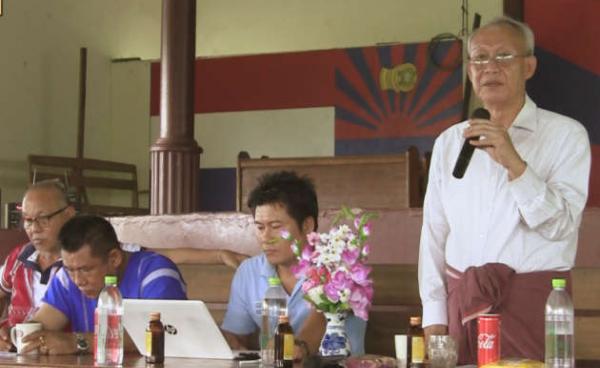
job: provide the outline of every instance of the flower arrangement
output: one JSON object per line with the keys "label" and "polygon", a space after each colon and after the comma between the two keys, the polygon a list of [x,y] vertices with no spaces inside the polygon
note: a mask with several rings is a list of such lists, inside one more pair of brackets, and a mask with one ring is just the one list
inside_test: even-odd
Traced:
{"label": "flower arrangement", "polygon": [[[293,242],[292,249],[299,262],[291,269],[297,278],[303,279],[302,288],[306,299],[319,310],[331,313],[343,312],[351,310],[358,317],[368,321],[368,311],[371,305],[373,296],[373,284],[369,276],[371,268],[365,264],[370,248],[366,242],[371,230],[370,221],[377,216],[373,213],[343,207],[334,220],[330,232],[324,233],[311,232],[307,237],[307,244],[302,244],[296,239],[290,239],[289,233],[283,233],[282,237]],[[352,222],[351,227],[344,223],[338,224],[345,219]]]}

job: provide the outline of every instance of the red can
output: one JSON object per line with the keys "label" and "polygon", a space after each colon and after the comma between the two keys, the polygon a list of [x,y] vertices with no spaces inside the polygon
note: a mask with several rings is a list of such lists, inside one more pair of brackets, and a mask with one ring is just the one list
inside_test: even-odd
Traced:
{"label": "red can", "polygon": [[500,315],[496,314],[485,314],[478,317],[478,368],[486,364],[495,362],[500,360],[500,345],[501,331],[500,324],[501,326]]}

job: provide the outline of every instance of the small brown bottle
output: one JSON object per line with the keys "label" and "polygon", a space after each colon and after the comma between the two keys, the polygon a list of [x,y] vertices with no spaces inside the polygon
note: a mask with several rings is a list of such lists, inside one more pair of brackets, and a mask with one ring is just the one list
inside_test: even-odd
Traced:
{"label": "small brown bottle", "polygon": [[422,321],[420,316],[414,316],[410,318],[410,326],[407,333],[407,366],[410,368],[420,368],[424,367],[425,352],[424,335],[424,331],[422,327]]}
{"label": "small brown bottle", "polygon": [[281,315],[279,318],[279,323],[274,338],[274,356],[275,354],[274,365],[277,368],[293,368],[294,350],[294,336],[293,331],[289,323],[289,318],[285,315]]}
{"label": "small brown bottle", "polygon": [[152,312],[150,315],[150,320],[146,330],[146,352],[145,361],[148,363],[164,363],[164,327],[160,319],[161,315],[157,312]]}

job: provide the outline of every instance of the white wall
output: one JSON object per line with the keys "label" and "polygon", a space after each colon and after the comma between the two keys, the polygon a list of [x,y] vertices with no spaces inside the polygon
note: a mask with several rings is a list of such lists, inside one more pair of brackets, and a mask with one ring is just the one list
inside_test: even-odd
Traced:
{"label": "white wall", "polygon": [[84,5],[88,1],[3,0],[3,15],[0,19],[0,129],[0,184],[3,202],[18,200],[26,186],[27,178],[25,163],[27,154],[38,153],[75,156],[76,150],[76,135],[78,97],[79,49],[82,45],[90,47],[88,58],[88,81],[87,142],[86,153],[91,157],[101,157],[105,150],[106,140],[112,129],[110,114],[110,52],[97,24],[104,19],[95,17]]}
{"label": "white wall", "polygon": [[[247,151],[253,159],[265,155],[271,157],[333,156],[334,152],[334,107],[319,107],[318,108],[284,109],[266,111],[230,112],[196,114],[195,119],[195,139],[205,152],[201,156],[201,168],[212,168],[235,167],[237,163],[237,159],[239,151]],[[153,141],[158,137],[159,117],[153,117],[151,121],[153,129],[152,133]]]}
{"label": "white wall", "polygon": [[[458,34],[461,27],[461,0],[285,0],[197,0],[197,30],[196,45],[197,55],[202,57],[266,53],[290,51],[339,48],[372,45],[389,42],[412,42],[425,41],[440,33],[448,32]],[[104,0],[107,8],[119,6],[119,13],[115,15],[115,31],[122,33],[112,46],[116,56],[122,57],[137,56],[143,59],[157,59],[160,55],[160,44],[154,41],[160,39],[160,2],[156,0]],[[474,12],[482,14],[483,19],[489,19],[502,13],[502,0],[470,0],[470,26]]]}
{"label": "white wall", "polygon": [[[0,182],[3,202],[19,200],[27,181],[25,162],[28,153],[75,155],[78,97],[79,47],[88,47],[88,78],[86,124],[86,157],[125,161],[137,164],[142,188],[146,188],[149,165],[148,147],[152,142],[148,111],[149,81],[148,62],[110,63],[114,58],[137,57],[146,60],[160,58],[160,34],[161,0],[4,0],[4,14],[0,19]],[[197,55],[202,57],[365,46],[386,42],[408,42],[425,41],[442,32],[458,33],[461,25],[460,1],[436,0],[252,0],[197,0]],[[486,20],[502,12],[502,0],[470,0],[470,12],[479,11]],[[233,127],[226,114],[218,117],[197,117],[197,131],[201,132],[217,125]],[[202,163],[219,162],[217,158],[229,153],[215,151],[213,160],[206,145]],[[275,141],[283,141],[291,135],[283,129],[271,138]],[[255,112],[247,116],[234,114],[236,120],[253,121]],[[283,149],[274,148],[270,155],[287,154]],[[264,120],[283,119],[279,116],[262,116]],[[199,142],[212,137],[202,135]]]}

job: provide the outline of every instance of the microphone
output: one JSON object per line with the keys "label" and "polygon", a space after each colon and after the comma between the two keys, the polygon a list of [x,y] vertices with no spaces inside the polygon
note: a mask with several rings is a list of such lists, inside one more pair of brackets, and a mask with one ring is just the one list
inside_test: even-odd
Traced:
{"label": "microphone", "polygon": [[[463,178],[472,156],[474,151],[475,147],[468,142],[471,140],[478,140],[480,137],[474,137],[469,139],[466,139],[463,145],[458,157],[452,174],[455,178],[459,179]],[[472,113],[471,118],[474,119],[482,119],[489,120],[491,116],[488,110],[484,108],[478,108]]]}

